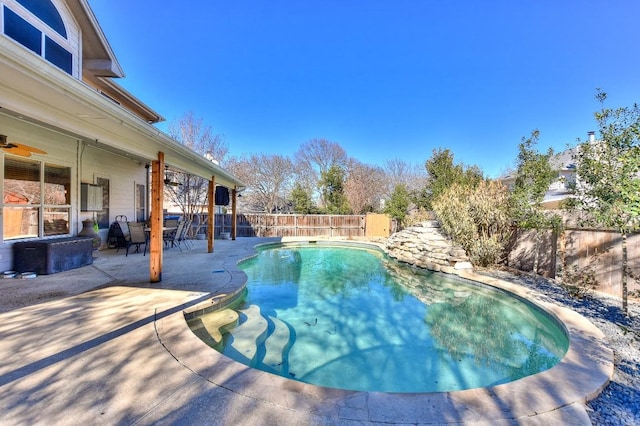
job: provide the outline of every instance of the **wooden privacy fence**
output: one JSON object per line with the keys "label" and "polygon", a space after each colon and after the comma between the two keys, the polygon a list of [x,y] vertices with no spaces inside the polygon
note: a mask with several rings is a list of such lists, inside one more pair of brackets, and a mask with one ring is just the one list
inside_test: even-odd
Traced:
{"label": "wooden privacy fence", "polygon": [[[589,267],[594,270],[598,284],[598,290],[619,297],[621,293],[622,261],[621,234],[610,230],[575,228],[567,228],[559,234],[552,231],[544,231],[539,234],[540,238],[537,251],[535,231],[517,231],[510,250],[508,260],[509,266],[525,271],[534,271],[534,266],[537,262],[537,274],[553,278],[561,274],[563,267],[571,268],[575,265],[579,268]],[[634,276],[640,276],[640,233],[628,234],[627,241],[628,268]],[[628,278],[628,291],[640,291],[640,283],[634,279]]]}
{"label": "wooden privacy fence", "polygon": [[[388,236],[393,230],[394,225],[388,216],[375,214],[363,215],[307,215],[285,214],[237,214],[236,237],[353,237],[376,236]],[[230,214],[215,214],[214,236],[218,237],[222,232],[231,232],[232,218]],[[206,232],[205,226],[202,232]]]}

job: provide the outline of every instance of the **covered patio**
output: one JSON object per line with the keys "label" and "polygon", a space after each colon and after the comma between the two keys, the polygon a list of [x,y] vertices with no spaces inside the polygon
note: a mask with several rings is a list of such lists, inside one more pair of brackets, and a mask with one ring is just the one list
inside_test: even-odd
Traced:
{"label": "covered patio", "polygon": [[[13,269],[13,242],[77,236],[84,220],[93,220],[99,215],[100,237],[106,241],[109,224],[120,214],[134,221],[148,221],[151,227],[148,262],[148,281],[161,282],[163,270],[162,218],[164,207],[165,166],[205,179],[209,182],[209,211],[213,212],[215,186],[224,186],[230,190],[234,218],[237,194],[244,189],[244,184],[216,163],[189,149],[155,127],[164,118],[114,81],[125,74],[87,2],[48,2],[48,13],[41,18],[56,17],[62,24],[58,32],[49,26],[31,25],[42,10],[36,7],[18,7],[14,2],[0,1],[0,9],[18,25],[60,40],[68,51],[69,63],[61,69],[60,64],[29,50],[30,45],[5,25],[5,33],[0,32],[0,119],[0,160],[5,173],[1,185],[4,193],[0,232],[0,271]],[[103,201],[100,210],[86,208],[86,200],[82,194],[83,185],[101,188]],[[214,248],[213,233],[209,233],[207,249],[210,254]],[[30,191],[17,191],[28,186]]]}

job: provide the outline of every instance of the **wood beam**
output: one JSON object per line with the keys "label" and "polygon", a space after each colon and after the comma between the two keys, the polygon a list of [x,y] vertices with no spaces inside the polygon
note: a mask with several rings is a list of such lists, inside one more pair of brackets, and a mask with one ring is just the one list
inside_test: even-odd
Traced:
{"label": "wood beam", "polygon": [[209,182],[208,193],[208,230],[207,234],[208,248],[208,253],[214,253],[214,244],[215,222],[215,176],[212,176]]}
{"label": "wood beam", "polygon": [[150,255],[149,259],[150,281],[152,283],[160,282],[162,279],[163,253],[163,217],[164,185],[164,177],[165,161],[163,152],[158,152],[158,160],[152,162],[152,188],[150,226],[151,230],[150,234],[149,251]]}
{"label": "wood beam", "polygon": [[231,221],[232,219],[231,228],[231,239],[235,241],[236,240],[237,212],[237,191],[234,187],[234,189],[232,189],[232,214]]}

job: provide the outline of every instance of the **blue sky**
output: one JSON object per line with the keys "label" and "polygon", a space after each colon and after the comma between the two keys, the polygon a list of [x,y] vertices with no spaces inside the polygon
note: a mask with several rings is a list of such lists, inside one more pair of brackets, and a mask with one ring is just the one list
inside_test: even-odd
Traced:
{"label": "blue sky", "polygon": [[627,106],[640,101],[640,1],[551,0],[467,1],[395,0],[293,0],[249,1],[190,0],[183,2],[140,0],[89,0],[92,7],[127,76],[117,82],[166,118],[161,130],[190,110],[225,138],[232,155],[259,153],[291,155],[307,140],[321,137],[340,144],[349,155],[365,163],[381,165],[389,158],[399,158],[414,164],[423,164],[436,147],[450,148],[458,162],[479,165],[488,176],[495,177],[514,163],[520,138],[540,129],[540,149],[561,150],[596,128],[592,113],[601,107],[594,98],[597,86],[609,93],[609,107]]}

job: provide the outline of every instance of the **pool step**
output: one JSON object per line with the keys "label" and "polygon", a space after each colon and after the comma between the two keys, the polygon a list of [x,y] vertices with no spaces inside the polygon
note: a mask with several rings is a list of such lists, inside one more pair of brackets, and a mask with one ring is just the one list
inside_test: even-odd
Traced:
{"label": "pool step", "polygon": [[232,349],[246,358],[249,365],[254,366],[260,364],[267,370],[272,370],[276,373],[288,371],[288,354],[292,344],[292,329],[285,323],[277,318],[269,316],[263,317],[258,306],[252,305],[247,308],[238,310],[243,321],[229,332],[232,336],[230,345]]}
{"label": "pool step", "polygon": [[252,305],[247,308],[238,310],[238,313],[246,319],[234,329],[230,331],[232,336],[231,345],[232,349],[239,353],[249,361],[255,361],[258,347],[266,337],[268,325],[267,321],[260,313],[259,306]]}
{"label": "pool step", "polygon": [[212,312],[188,321],[189,326],[195,334],[210,346],[214,347],[222,341],[222,335],[230,328],[237,324],[239,317],[238,313],[231,309],[223,309],[223,310]]}
{"label": "pool step", "polygon": [[288,357],[289,351],[292,345],[292,335],[293,331],[288,324],[274,317],[269,316],[267,319],[271,324],[269,337],[263,342],[264,350],[264,356],[261,362],[266,366],[273,369],[278,372],[284,372],[288,371]]}

